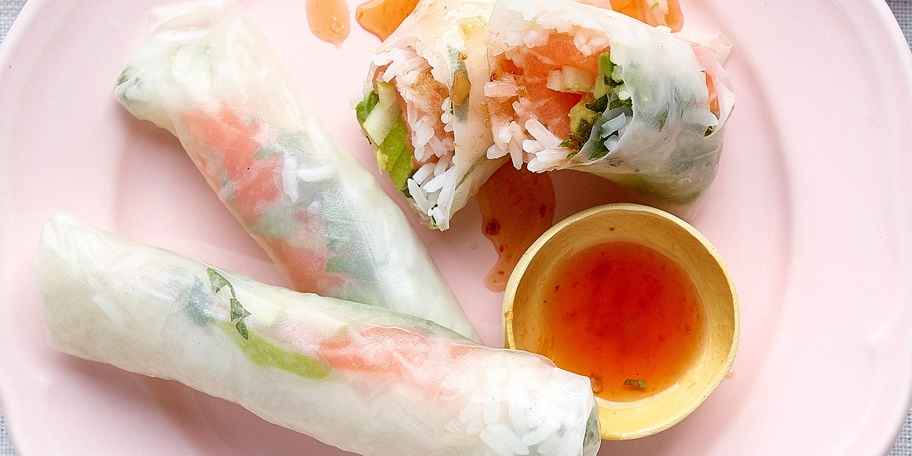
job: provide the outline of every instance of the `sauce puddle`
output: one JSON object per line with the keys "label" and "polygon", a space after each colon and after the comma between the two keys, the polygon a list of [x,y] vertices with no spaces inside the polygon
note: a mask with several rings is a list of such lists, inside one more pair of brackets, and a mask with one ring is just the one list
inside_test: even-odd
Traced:
{"label": "sauce puddle", "polygon": [[703,339],[703,306],[697,290],[687,271],[665,255],[641,244],[623,241],[613,241],[589,247],[556,264],[552,282],[544,284],[541,346],[538,352],[554,361],[557,366],[579,374],[589,376],[596,396],[615,402],[629,402],[652,396],[672,387],[691,364]]}
{"label": "sauce puddle", "polygon": [[509,161],[496,171],[487,182],[483,184],[476,196],[482,217],[482,229],[485,235],[493,244],[498,254],[498,261],[485,278],[484,283],[487,288],[496,292],[504,291],[509,277],[520,258],[536,239],[553,225],[555,206],[554,186],[548,173],[533,173],[525,169],[516,170]]}

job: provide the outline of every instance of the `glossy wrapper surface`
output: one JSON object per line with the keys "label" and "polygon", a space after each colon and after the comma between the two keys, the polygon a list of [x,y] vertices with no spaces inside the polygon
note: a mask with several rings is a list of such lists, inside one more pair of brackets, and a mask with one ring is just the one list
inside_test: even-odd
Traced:
{"label": "glossy wrapper surface", "polygon": [[556,368],[547,359],[530,353],[482,347],[436,324],[376,307],[270,286],[158,248],[136,243],[91,227],[70,216],[58,213],[45,225],[35,266],[50,343],[56,349],[82,358],[105,362],[135,373],[175,380],[208,394],[238,403],[266,420],[312,436],[328,444],[365,455],[594,455],[600,446],[597,411],[587,378]]}
{"label": "glossy wrapper surface", "polygon": [[[606,49],[614,68],[609,76],[620,95],[630,106],[610,107],[593,120],[591,135],[587,132],[578,152],[560,142],[566,139],[544,131],[547,120],[519,110],[514,118],[493,118],[495,144],[488,156],[507,154],[521,157],[531,171],[541,172],[562,169],[573,169],[605,177],[644,195],[650,203],[686,218],[693,217],[699,199],[715,178],[721,154],[724,128],[736,100],[731,83],[717,59],[716,51],[613,11],[567,0],[551,1],[500,0],[493,9],[487,41],[489,57],[493,60],[511,59],[523,71],[531,71],[524,60],[517,58],[524,49],[548,45],[553,36],[572,43],[584,56],[591,57]],[[525,93],[520,86],[512,96],[500,97],[503,103],[521,103]],[[599,141],[615,141],[606,150],[597,150]],[[711,99],[707,81],[709,75],[715,99]]]}
{"label": "glossy wrapper surface", "polygon": [[149,33],[133,54],[115,89],[117,100],[134,116],[152,122],[176,135],[210,186],[247,231],[271,257],[294,289],[387,307],[439,323],[477,341],[479,337],[399,208],[381,189],[371,174],[329,136],[311,105],[298,92],[265,39],[253,25],[241,17],[232,1],[213,1],[177,5],[153,10]]}

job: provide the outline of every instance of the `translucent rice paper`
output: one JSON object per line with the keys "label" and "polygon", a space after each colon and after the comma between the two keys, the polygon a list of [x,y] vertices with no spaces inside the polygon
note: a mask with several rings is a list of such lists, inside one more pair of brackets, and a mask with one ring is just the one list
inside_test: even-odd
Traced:
{"label": "translucent rice paper", "polygon": [[332,446],[367,455],[595,455],[600,445],[597,410],[588,378],[556,368],[547,359],[530,353],[483,347],[431,322],[376,307],[269,286],[158,248],[136,243],[93,228],[69,216],[57,214],[44,225],[35,267],[50,344],[60,351],[146,375],[176,380],[200,391],[238,403],[268,421],[308,434]]}
{"label": "translucent rice paper", "polygon": [[[569,35],[583,53],[593,53],[609,44],[615,73],[624,83],[633,103],[633,116],[614,149],[602,158],[590,159],[588,155],[597,139],[599,123],[592,129],[592,136],[575,156],[570,149],[546,145],[543,150],[524,151],[524,158],[530,170],[541,172],[559,169],[574,169],[606,177],[642,194],[651,203],[686,218],[692,216],[701,197],[715,177],[722,150],[724,127],[736,101],[731,84],[713,51],[619,13],[567,0],[498,0],[490,20],[487,40],[489,57],[497,58],[513,48],[543,45],[551,34]],[[706,74],[712,74],[719,104],[719,117],[711,113]],[[535,139],[526,124],[519,141]]]}
{"label": "translucent rice paper", "polygon": [[326,133],[310,103],[302,97],[260,32],[240,16],[233,1],[210,1],[177,5],[154,10],[149,33],[134,54],[115,87],[116,98],[132,115],[152,122],[176,135],[217,196],[276,263],[294,289],[385,307],[433,321],[477,341],[479,337],[398,206],[380,188],[372,175]]}
{"label": "translucent rice paper", "polygon": [[[494,172],[504,163],[505,159],[487,159],[485,153],[492,142],[485,105],[484,86],[490,75],[486,49],[484,41],[493,0],[470,0],[454,2],[449,0],[422,0],[391,36],[387,38],[373,54],[365,89],[366,94],[374,90],[377,81],[393,84],[406,107],[404,116],[409,127],[411,148],[416,150],[413,159],[413,172],[406,189],[411,204],[430,226],[446,231],[453,216]],[[429,103],[413,103],[412,99],[434,99],[432,90],[419,74],[427,70],[445,92],[445,100]],[[431,142],[442,140],[443,144],[435,147],[426,146],[426,133],[429,129],[436,129],[438,138],[432,138]]]}

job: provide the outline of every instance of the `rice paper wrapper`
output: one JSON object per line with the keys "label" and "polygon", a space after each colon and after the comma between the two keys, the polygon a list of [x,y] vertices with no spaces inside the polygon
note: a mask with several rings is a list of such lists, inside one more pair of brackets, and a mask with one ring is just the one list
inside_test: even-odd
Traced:
{"label": "rice paper wrapper", "polygon": [[392,116],[400,113],[408,129],[407,151],[413,155],[390,157],[390,152],[381,147],[386,131],[381,128],[378,134],[370,122],[362,122],[365,133],[375,147],[381,167],[387,170],[394,182],[408,197],[411,204],[430,226],[442,230],[447,229],[453,216],[506,159],[487,159],[485,152],[492,142],[485,104],[484,86],[490,75],[485,43],[487,23],[494,0],[476,0],[453,2],[446,0],[420,0],[415,9],[391,35],[373,53],[365,87],[365,96],[378,91],[378,84],[390,84],[396,93],[399,103],[386,102],[387,113],[376,112],[375,116]]}
{"label": "rice paper wrapper", "polygon": [[135,373],[174,380],[211,395],[238,403],[270,422],[302,432],[341,449],[367,455],[595,455],[600,445],[598,414],[588,378],[560,370],[543,357],[524,352],[486,348],[434,323],[376,307],[270,286],[161,249],[131,241],[90,226],[66,214],[56,214],[44,226],[36,261],[36,275],[50,344],[57,350],[90,360],[101,361]]}
{"label": "rice paper wrapper", "polygon": [[475,340],[481,340],[400,208],[384,192],[371,174],[327,133],[310,102],[304,98],[261,33],[239,14],[235,1],[202,1],[153,9],[148,35],[134,52],[116,85],[115,97],[133,116],[152,122],[174,134],[222,202],[267,253],[295,289],[385,307],[434,321]]}
{"label": "rice paper wrapper", "polygon": [[[605,177],[641,194],[647,202],[688,218],[696,211],[700,199],[715,177],[722,151],[724,129],[735,102],[733,88],[714,51],[659,28],[652,27],[617,12],[567,0],[499,0],[492,13],[487,40],[489,57],[496,58],[519,47],[542,46],[552,34],[569,35],[580,51],[592,54],[609,45],[614,79],[623,82],[622,90],[632,103],[632,117],[629,112],[620,133],[616,133],[610,151],[602,156],[593,153],[596,141],[605,141],[610,121],[619,121],[609,109],[594,122],[591,135],[577,153],[554,142],[567,138],[551,138],[526,123],[524,140],[534,140],[534,147],[524,147],[523,155],[529,169],[538,172],[562,169],[573,169]],[[711,84],[717,96],[718,113],[713,113],[707,84],[708,74],[712,76]],[[724,38],[716,36],[713,47],[727,53],[730,47]]]}

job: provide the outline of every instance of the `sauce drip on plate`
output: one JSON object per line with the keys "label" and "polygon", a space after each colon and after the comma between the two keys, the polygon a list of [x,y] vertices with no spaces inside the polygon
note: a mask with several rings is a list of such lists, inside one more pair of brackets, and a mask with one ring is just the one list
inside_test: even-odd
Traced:
{"label": "sauce drip on plate", "polygon": [[402,22],[414,9],[417,4],[418,0],[371,0],[356,7],[356,20],[363,29],[377,36],[382,41],[386,39]]}
{"label": "sauce drip on plate", "polygon": [[552,226],[555,209],[554,186],[548,173],[533,173],[525,169],[516,170],[509,161],[499,168],[481,188],[476,196],[482,217],[482,229],[485,235],[494,245],[499,257],[497,262],[485,279],[485,286],[494,292],[504,291],[510,275],[523,254],[539,236]]}
{"label": "sauce drip on plate", "polygon": [[612,241],[587,248],[556,264],[552,283],[546,283],[542,321],[542,346],[538,352],[553,360],[560,367],[590,377],[595,395],[613,402],[628,402],[652,396],[674,386],[678,378],[689,366],[702,341],[703,325],[703,306],[697,291],[687,272],[667,256],[646,246],[632,242]]}
{"label": "sauce drip on plate", "polygon": [[306,0],[306,9],[308,24],[313,34],[319,39],[330,43],[336,46],[340,46],[349,35],[350,31],[350,21],[348,3],[344,0]]}

